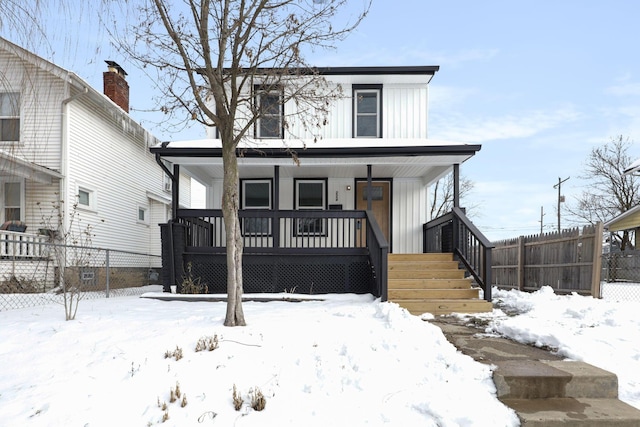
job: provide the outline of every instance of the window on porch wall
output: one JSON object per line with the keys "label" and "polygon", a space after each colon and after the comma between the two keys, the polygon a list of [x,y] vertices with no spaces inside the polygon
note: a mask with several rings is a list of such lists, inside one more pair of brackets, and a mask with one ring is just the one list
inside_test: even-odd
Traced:
{"label": "window on porch wall", "polygon": [[[295,180],[296,198],[296,209],[301,210],[322,210],[326,209],[326,202],[327,198],[326,187],[326,180]],[[308,235],[314,235],[319,236],[326,235],[325,224],[326,220],[319,218],[301,218],[297,220],[296,230],[296,234],[301,236]]]}
{"label": "window on porch wall", "polygon": [[22,220],[22,182],[5,182],[3,187],[4,195],[4,203],[3,216],[4,214],[3,222],[13,220]]}
{"label": "window on porch wall", "polygon": [[[272,205],[271,200],[271,180],[242,180],[242,203],[243,209],[271,209]],[[248,235],[257,236],[255,235],[267,236],[271,234],[270,222],[268,218],[244,218],[242,226],[243,234]]]}

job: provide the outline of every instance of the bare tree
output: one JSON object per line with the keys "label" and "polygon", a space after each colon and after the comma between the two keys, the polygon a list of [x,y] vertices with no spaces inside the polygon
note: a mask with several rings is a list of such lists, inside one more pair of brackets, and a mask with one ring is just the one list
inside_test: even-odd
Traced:
{"label": "bare tree", "polygon": [[245,325],[242,307],[242,260],[243,244],[238,216],[239,202],[238,145],[252,137],[256,123],[270,114],[270,108],[256,101],[254,89],[269,93],[278,93],[277,102],[279,106],[289,105],[282,127],[290,137],[303,134],[317,138],[319,129],[326,123],[331,101],[342,95],[339,87],[329,85],[307,62],[304,55],[316,48],[333,47],[334,43],[348,35],[363,19],[370,7],[370,0],[362,0],[362,8],[352,14],[346,7],[348,3],[353,11],[353,0],[186,0],[179,2],[164,0],[150,0],[142,3],[136,13],[140,23],[128,26],[133,37],[118,37],[120,46],[142,66],[156,70],[157,83],[164,89],[163,111],[173,117],[181,116],[183,120],[196,120],[207,126],[215,126],[222,143],[224,173],[222,207],[226,233],[228,302],[225,322],[226,326]]}
{"label": "bare tree", "polygon": [[[624,174],[624,169],[635,160],[628,153],[632,143],[621,135],[601,146],[593,147],[585,164],[584,174],[580,177],[588,181],[587,190],[583,191],[574,204],[567,207],[569,213],[580,220],[594,224],[598,222],[605,222],[626,211],[638,205],[640,201],[640,182],[637,176]],[[622,236],[616,235],[621,243],[621,249],[625,249],[630,242],[629,230],[624,230]]]}
{"label": "bare tree", "polygon": [[[453,174],[451,173],[436,182],[432,187],[430,198],[430,218],[433,219],[437,218],[451,211],[453,207],[454,195],[454,189]],[[474,182],[465,177],[461,177],[459,183],[459,197],[461,201],[470,194],[474,187]],[[467,213],[476,206],[466,206]]]}

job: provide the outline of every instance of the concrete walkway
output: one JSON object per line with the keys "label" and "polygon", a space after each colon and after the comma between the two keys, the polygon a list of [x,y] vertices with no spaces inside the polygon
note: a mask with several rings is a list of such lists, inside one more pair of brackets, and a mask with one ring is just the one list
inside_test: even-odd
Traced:
{"label": "concrete walkway", "polygon": [[547,350],[518,343],[509,339],[486,335],[481,328],[451,316],[439,316],[429,322],[441,328],[446,338],[462,352],[477,361],[496,366],[493,377],[499,399],[508,406],[514,409],[519,416],[522,426],[531,427],[595,427],[640,426],[640,411],[618,399],[618,381],[614,374],[582,362],[564,360]]}

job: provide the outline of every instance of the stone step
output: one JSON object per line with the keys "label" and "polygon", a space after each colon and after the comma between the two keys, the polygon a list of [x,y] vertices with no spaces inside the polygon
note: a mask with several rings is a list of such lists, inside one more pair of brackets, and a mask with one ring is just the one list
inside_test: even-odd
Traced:
{"label": "stone step", "polygon": [[390,289],[388,291],[388,298],[396,302],[400,303],[404,300],[440,299],[473,299],[479,297],[479,289],[399,289]]}
{"label": "stone step", "polygon": [[388,279],[388,289],[467,289],[471,288],[472,279],[468,277],[463,279]]}
{"label": "stone step", "polygon": [[492,311],[493,307],[492,303],[478,299],[435,299],[431,300],[419,299],[407,299],[403,300],[393,301],[409,311],[411,314],[418,315],[425,313],[430,313],[434,315],[439,315],[450,314],[455,312],[462,313],[471,313],[488,312]]}
{"label": "stone step", "polygon": [[493,378],[497,391],[497,396],[502,399],[536,399],[559,398],[593,398],[616,399],[618,394],[618,381],[616,375],[612,373],[583,362],[573,361],[533,360],[509,360],[495,362],[496,368],[493,374]]}
{"label": "stone step", "polygon": [[640,427],[640,411],[633,407],[616,399],[563,398],[552,398],[550,399],[502,399],[503,403],[516,411],[523,427]]}

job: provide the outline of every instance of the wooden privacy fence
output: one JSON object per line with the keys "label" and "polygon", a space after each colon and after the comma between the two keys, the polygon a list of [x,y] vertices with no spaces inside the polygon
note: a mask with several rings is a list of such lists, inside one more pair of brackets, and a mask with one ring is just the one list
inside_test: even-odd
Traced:
{"label": "wooden privacy fence", "polygon": [[521,236],[517,238],[494,242],[492,262],[492,284],[500,288],[510,288],[528,291],[534,291],[544,286],[550,286],[558,293],[568,293],[573,292],[600,297],[600,283],[603,225],[599,223],[593,226],[585,226],[582,230],[575,228],[541,235]]}

